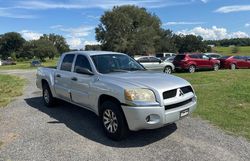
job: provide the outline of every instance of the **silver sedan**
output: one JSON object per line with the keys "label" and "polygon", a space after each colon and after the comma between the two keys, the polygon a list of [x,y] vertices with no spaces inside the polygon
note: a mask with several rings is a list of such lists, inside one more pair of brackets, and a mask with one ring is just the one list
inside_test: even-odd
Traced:
{"label": "silver sedan", "polygon": [[139,56],[141,57],[136,57],[135,60],[136,60],[146,68],[146,69],[151,70],[164,70],[162,71],[168,74],[171,74],[174,70],[175,67],[174,67],[173,63],[165,61],[163,61],[153,56]]}

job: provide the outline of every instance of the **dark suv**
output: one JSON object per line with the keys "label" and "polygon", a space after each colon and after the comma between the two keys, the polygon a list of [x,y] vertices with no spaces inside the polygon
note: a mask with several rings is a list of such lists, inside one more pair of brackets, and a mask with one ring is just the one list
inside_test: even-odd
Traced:
{"label": "dark suv", "polygon": [[219,69],[220,65],[220,61],[207,56],[203,54],[178,54],[175,58],[173,62],[173,63],[175,66],[176,71],[185,70],[186,70],[191,73],[192,73],[199,69],[199,70],[206,69],[206,70],[208,69],[217,71]]}

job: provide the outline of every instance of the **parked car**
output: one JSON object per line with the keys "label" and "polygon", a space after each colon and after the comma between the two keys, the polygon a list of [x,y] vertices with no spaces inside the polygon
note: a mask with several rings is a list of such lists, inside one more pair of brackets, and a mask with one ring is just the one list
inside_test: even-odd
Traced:
{"label": "parked car", "polygon": [[32,62],[31,60],[30,66],[33,67],[40,67],[41,66],[41,62],[37,60],[33,60]]}
{"label": "parked car", "polygon": [[0,66],[2,66],[2,61],[0,59]]}
{"label": "parked car", "polygon": [[221,68],[232,69],[232,70],[244,68],[250,68],[250,57],[246,56],[224,56],[219,59],[221,63]]}
{"label": "parked car", "polygon": [[12,60],[3,60],[2,63],[2,65],[16,65],[16,62]]}
{"label": "parked car", "polygon": [[136,61],[127,55],[121,53],[97,51],[79,51],[64,53],[58,63],[57,69],[38,67],[36,83],[38,88],[42,89],[43,96],[43,100],[46,106],[50,107],[54,105],[56,99],[61,99],[92,111],[99,116],[103,128],[106,135],[112,139],[119,140],[125,137],[129,130],[136,131],[143,129],[155,129],[176,121],[190,114],[195,110],[197,102],[197,98],[193,89],[190,83],[183,79],[172,75],[165,74],[161,72],[156,72],[148,71]]}
{"label": "parked car", "polygon": [[173,64],[175,65],[175,69],[178,71],[179,70],[186,70],[191,73],[193,73],[197,70],[201,70],[208,69],[217,71],[219,69],[220,65],[220,61],[215,59],[210,58],[203,54],[178,54],[174,59]]}
{"label": "parked car", "polygon": [[211,57],[213,59],[218,59],[222,57],[222,55],[217,53],[204,53],[204,55],[208,56],[206,57]]}
{"label": "parked car", "polygon": [[160,54],[156,54],[155,56],[160,59],[163,60],[164,60],[169,57],[173,56],[177,56],[176,55],[175,53],[158,53]]}
{"label": "parked car", "polygon": [[158,58],[151,56],[142,56],[140,57],[136,57],[135,60],[136,60],[146,68],[146,69],[151,70],[161,70],[166,73],[169,74],[171,74],[174,70],[175,68],[173,64],[174,63],[168,62],[163,61]]}
{"label": "parked car", "polygon": [[165,61],[173,63],[175,56],[172,56],[167,58],[163,61]]}

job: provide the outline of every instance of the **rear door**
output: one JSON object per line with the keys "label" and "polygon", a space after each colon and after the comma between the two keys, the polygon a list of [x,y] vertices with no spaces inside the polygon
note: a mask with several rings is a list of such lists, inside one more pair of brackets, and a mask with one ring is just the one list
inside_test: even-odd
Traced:
{"label": "rear door", "polygon": [[79,68],[83,69],[84,68],[90,70],[88,71],[92,71],[92,69],[90,65],[90,63],[87,57],[79,54],[76,59],[75,63],[71,80],[71,97],[72,101],[80,105],[82,105],[86,107],[90,107],[91,106],[90,103],[91,103],[90,99],[90,91],[91,93],[90,87],[90,83],[93,78],[93,75],[90,75],[78,73],[77,72],[76,68],[81,69]]}
{"label": "rear door", "polygon": [[75,56],[75,54],[66,54],[62,59],[61,65],[59,69],[57,70],[56,70],[54,78],[55,80],[55,92],[58,97],[63,99],[66,100],[70,101],[70,92],[71,74],[72,66]]}

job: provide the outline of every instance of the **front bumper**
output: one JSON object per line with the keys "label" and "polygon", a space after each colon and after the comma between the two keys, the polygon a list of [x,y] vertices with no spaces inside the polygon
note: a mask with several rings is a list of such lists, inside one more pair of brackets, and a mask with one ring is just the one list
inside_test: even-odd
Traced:
{"label": "front bumper", "polygon": [[[133,131],[137,131],[143,129],[155,129],[163,126],[177,121],[181,119],[180,116],[180,112],[186,109],[189,109],[189,114],[193,112],[197,106],[196,97],[194,97],[191,102],[185,105],[176,108],[165,110],[165,106],[154,106],[134,107],[121,105],[124,112],[128,125],[129,129]],[[148,116],[150,116],[151,120],[147,120]]]}

